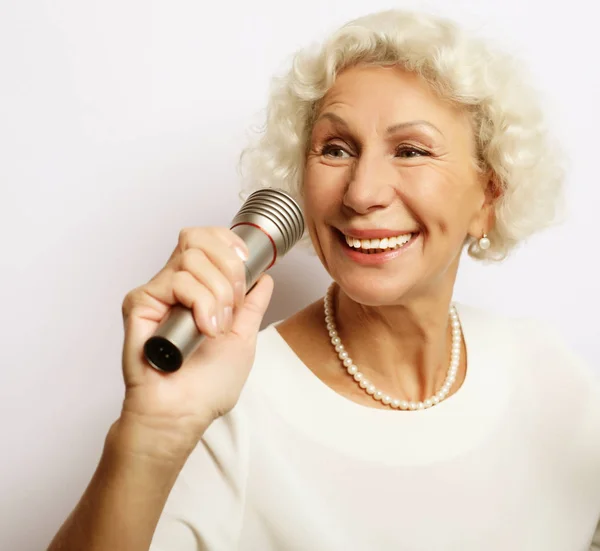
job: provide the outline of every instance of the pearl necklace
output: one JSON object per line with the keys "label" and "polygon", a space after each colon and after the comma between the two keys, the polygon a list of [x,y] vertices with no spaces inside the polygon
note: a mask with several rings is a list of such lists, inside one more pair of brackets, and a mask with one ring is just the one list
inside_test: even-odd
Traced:
{"label": "pearl necklace", "polygon": [[417,402],[395,399],[378,389],[359,371],[343,345],[337,331],[332,306],[332,299],[334,284],[332,284],[324,297],[324,309],[326,326],[333,346],[346,371],[366,393],[376,400],[395,409],[408,410],[419,410],[426,409],[438,404],[447,397],[451,388],[455,382],[460,362],[461,344],[461,328],[457,312],[453,304],[450,308],[449,312],[452,328],[452,339],[451,362],[442,388],[434,395],[426,400]]}

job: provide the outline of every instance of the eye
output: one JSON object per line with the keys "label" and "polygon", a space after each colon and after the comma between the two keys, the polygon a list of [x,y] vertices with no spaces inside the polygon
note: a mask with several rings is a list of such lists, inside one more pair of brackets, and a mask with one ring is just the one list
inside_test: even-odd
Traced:
{"label": "eye", "polygon": [[403,158],[414,158],[424,156],[431,156],[428,152],[412,146],[401,146],[395,150],[398,157]]}
{"label": "eye", "polygon": [[321,155],[327,156],[338,159],[342,159],[350,157],[350,154],[344,149],[338,145],[332,144],[328,144],[323,147],[321,151]]}

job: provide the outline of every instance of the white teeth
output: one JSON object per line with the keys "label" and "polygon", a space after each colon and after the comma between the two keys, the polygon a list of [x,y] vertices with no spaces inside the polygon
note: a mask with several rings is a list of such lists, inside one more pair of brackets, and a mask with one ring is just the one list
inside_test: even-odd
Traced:
{"label": "white teeth", "polygon": [[349,246],[356,249],[361,249],[367,252],[379,252],[386,249],[394,249],[402,246],[408,242],[412,235],[411,233],[393,237],[380,239],[364,239],[360,240],[349,236],[345,236],[346,241]]}

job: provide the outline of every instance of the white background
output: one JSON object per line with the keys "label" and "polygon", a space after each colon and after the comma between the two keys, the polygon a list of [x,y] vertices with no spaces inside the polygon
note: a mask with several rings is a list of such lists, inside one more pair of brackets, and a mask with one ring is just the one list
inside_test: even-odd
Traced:
{"label": "white background", "polygon": [[[600,45],[597,6],[586,0],[572,0],[567,3],[477,0],[393,3],[377,0],[229,1],[53,0],[4,0],[0,13],[0,153],[2,268],[1,272],[0,371],[0,549],[13,551],[43,549],[80,496],[94,469],[107,429],[118,414],[122,393],[120,355],[122,340],[120,305],[126,292],[148,280],[166,261],[183,226],[227,224],[239,207],[236,163],[250,125],[260,122],[271,75],[284,67],[294,50],[322,37],[348,19],[383,8],[413,5],[448,15],[509,47],[529,62],[533,78],[546,97],[548,110],[571,158],[568,195],[571,213],[567,224],[533,239],[501,266],[484,267],[465,257],[456,292],[456,299],[501,311],[544,318],[559,325],[569,343],[599,370],[600,364],[598,225],[600,197],[598,172],[599,74],[596,61]],[[275,268],[276,292],[266,322],[285,316],[321,295],[329,280],[315,258],[296,249]]]}

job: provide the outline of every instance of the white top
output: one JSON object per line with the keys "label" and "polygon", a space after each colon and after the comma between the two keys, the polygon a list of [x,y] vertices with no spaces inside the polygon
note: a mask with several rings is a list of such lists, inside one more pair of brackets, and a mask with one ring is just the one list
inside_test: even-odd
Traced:
{"label": "white top", "polygon": [[227,415],[213,423],[183,469],[170,496],[153,540],[152,551],[232,550],[273,551],[577,551],[600,550],[600,530],[591,544],[600,518],[600,387],[596,375],[563,345],[560,335],[536,321],[507,319],[457,303],[468,357],[466,379],[458,392],[433,408],[419,411],[401,411],[370,408],[348,400],[324,384],[304,365],[272,325],[260,332],[255,364],[237,406]]}

